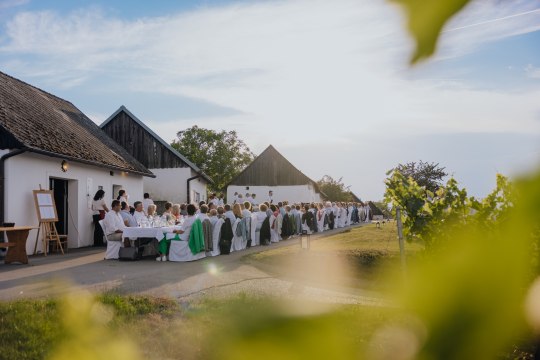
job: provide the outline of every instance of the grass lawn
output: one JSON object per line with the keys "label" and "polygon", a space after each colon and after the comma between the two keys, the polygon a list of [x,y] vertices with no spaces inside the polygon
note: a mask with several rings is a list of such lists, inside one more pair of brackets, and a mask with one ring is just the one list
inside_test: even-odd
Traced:
{"label": "grass lawn", "polygon": [[[25,300],[3,303],[0,309],[0,337],[3,345],[0,358],[5,359],[136,359],[238,359],[315,358],[326,359],[336,355],[340,358],[360,358],[367,349],[374,331],[394,317],[395,310],[357,306],[346,306],[310,316],[296,316],[283,311],[282,305],[272,301],[240,295],[232,300],[207,300],[184,307],[171,300],[147,297],[104,294],[93,300],[81,299],[71,303],[65,299]],[[106,322],[102,318],[103,309],[107,309]]]}
{"label": "grass lawn", "polygon": [[[152,359],[326,359],[403,358],[403,354],[414,341],[410,332],[418,328],[418,322],[397,308],[376,307],[355,305],[324,305],[303,301],[279,300],[240,294],[231,299],[218,299],[204,298],[196,301],[180,303],[176,300],[108,293],[96,295],[75,291],[63,298],[22,300],[2,303],[0,307],[0,359],[52,359],[56,360],[113,359],[117,360]],[[380,276],[382,272],[399,272],[399,248],[394,224],[379,229],[369,226],[314,241],[310,251],[303,251],[297,246],[286,247],[250,255],[244,260],[286,276],[298,276],[307,282],[329,285],[347,286],[350,281],[355,285],[381,289],[385,286]],[[501,359],[532,359],[533,346],[516,347],[501,355]],[[406,243],[406,252],[409,259],[418,256],[421,246]]]}
{"label": "grass lawn", "polygon": [[[300,276],[313,283],[322,282],[326,285],[346,286],[371,290],[381,290],[385,288],[384,278],[393,274],[400,277],[400,255],[396,224],[389,223],[379,228],[374,225],[358,227],[342,233],[312,241],[309,251],[302,250],[299,245],[274,249],[258,253],[247,255],[244,260],[271,273],[280,276]],[[414,243],[405,243],[405,252],[408,259],[414,258],[424,247]]]}

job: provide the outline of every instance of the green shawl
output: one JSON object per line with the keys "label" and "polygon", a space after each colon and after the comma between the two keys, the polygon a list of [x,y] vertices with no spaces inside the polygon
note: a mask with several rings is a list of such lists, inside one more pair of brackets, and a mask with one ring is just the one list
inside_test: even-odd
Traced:
{"label": "green shawl", "polygon": [[201,220],[196,219],[191,228],[188,245],[193,255],[196,255],[201,252],[205,250],[205,243]]}

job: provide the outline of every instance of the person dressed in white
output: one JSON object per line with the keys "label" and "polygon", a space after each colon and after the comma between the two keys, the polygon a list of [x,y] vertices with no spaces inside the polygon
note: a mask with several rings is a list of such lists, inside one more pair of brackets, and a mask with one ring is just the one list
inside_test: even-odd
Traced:
{"label": "person dressed in white", "polygon": [[346,203],[342,203],[341,205],[340,214],[341,223],[341,227],[345,227],[347,224],[347,205]]}
{"label": "person dressed in white", "polygon": [[140,224],[147,219],[147,217],[144,211],[143,204],[142,202],[138,201],[137,200],[134,204],[135,210],[133,217],[138,225],[139,224]]}
{"label": "person dressed in white", "polygon": [[142,202],[143,206],[143,211],[147,216],[148,214],[148,208],[149,206],[154,204],[154,202],[150,197],[149,193],[144,193],[143,197],[144,197]]}
{"label": "person dressed in white", "polygon": [[340,221],[339,217],[340,213],[339,207],[337,203],[333,203],[332,209],[334,216],[334,229],[340,227]]}
{"label": "person dressed in white", "polygon": [[105,216],[104,221],[105,232],[109,241],[121,241],[123,231],[126,227],[123,219],[120,213],[121,208],[121,204],[119,200],[114,200],[111,205],[111,211],[107,212]]}
{"label": "person dressed in white", "polygon": [[252,202],[252,198],[250,193],[246,193],[245,199],[244,202],[249,202],[251,206],[253,204]]}
{"label": "person dressed in white", "polygon": [[348,211],[347,224],[348,226],[352,225],[352,220],[353,212],[354,208],[352,203],[349,203],[348,206]]}
{"label": "person dressed in white", "polygon": [[224,214],[225,218],[229,218],[230,219],[231,225],[235,223],[236,217],[233,212],[230,205],[228,204],[227,203],[224,207],[225,212]]}
{"label": "person dressed in white", "polygon": [[278,223],[278,221],[277,216],[281,216],[276,206],[272,204],[271,203],[270,208],[270,209],[272,213],[269,220],[270,224],[271,242],[275,243],[279,242]]}
{"label": "person dressed in white", "polygon": [[126,191],[122,189],[123,190],[119,190],[119,194],[118,195],[117,200],[121,202],[126,202],[129,208],[129,204],[128,200],[129,196]]}
{"label": "person dressed in white", "polygon": [[220,194],[217,200],[218,200],[217,206],[220,207],[218,206],[222,206],[226,205],[224,203],[224,195],[225,194],[221,193]]}
{"label": "person dressed in white", "polygon": [[195,205],[189,204],[187,207],[187,211],[188,215],[183,224],[180,230],[176,229],[172,231],[175,234],[179,234],[180,241],[171,241],[171,245],[169,253],[169,261],[192,261],[200,259],[205,257],[205,252],[203,251],[197,254],[193,255],[189,246],[189,239],[191,231],[193,224],[197,219],[195,215],[196,209]]}
{"label": "person dressed in white", "polygon": [[318,232],[322,232],[325,230],[324,227],[325,211],[322,204],[319,204],[318,207],[318,211],[316,212],[316,216],[315,220],[317,221],[317,228]]}
{"label": "person dressed in white", "polygon": [[260,208],[255,208],[256,211],[253,213],[252,232],[252,246],[256,246],[260,245],[260,230],[262,226],[262,224],[266,218],[267,216],[266,212],[267,208],[265,204],[262,204]]}
{"label": "person dressed in white", "polygon": [[268,194],[268,202],[271,206],[272,205],[274,200],[273,197],[273,192],[271,189]]}
{"label": "person dressed in white", "polygon": [[252,194],[251,201],[251,205],[254,206],[258,206],[259,204],[257,200],[256,199],[256,194]]}
{"label": "person dressed in white", "polygon": [[215,225],[219,219],[217,215],[218,215],[218,210],[214,209],[211,209],[209,213],[209,217],[208,217],[212,226],[213,229]]}
{"label": "person dressed in white", "polygon": [[365,220],[366,223],[370,222],[371,210],[368,203],[366,202],[364,207],[365,217],[366,217]]}

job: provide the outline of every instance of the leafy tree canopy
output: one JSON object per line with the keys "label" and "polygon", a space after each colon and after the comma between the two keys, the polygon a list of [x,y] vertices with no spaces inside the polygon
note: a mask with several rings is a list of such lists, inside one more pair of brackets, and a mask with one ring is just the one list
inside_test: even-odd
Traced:
{"label": "leafy tree canopy", "polygon": [[400,164],[389,172],[389,174],[394,171],[398,171],[407,178],[410,177],[421,187],[432,192],[436,192],[443,183],[443,179],[448,175],[445,171],[445,167],[440,167],[438,163],[434,163],[424,162],[420,160],[419,162],[411,162],[404,164]]}
{"label": "leafy tree canopy", "polygon": [[329,175],[325,175],[317,183],[322,192],[326,195],[325,200],[334,201],[352,201],[352,197],[347,185],[346,187],[342,181],[342,177],[336,180]]}
{"label": "leafy tree canopy", "polygon": [[222,130],[218,132],[214,130],[201,128],[196,125],[192,127],[177,133],[177,139],[172,142],[171,146],[180,152],[196,165],[209,176],[213,179],[214,184],[210,186],[211,190],[219,191],[223,191],[226,185],[248,165],[254,160],[255,156],[251,151],[244,141],[239,138],[236,131],[228,131]]}

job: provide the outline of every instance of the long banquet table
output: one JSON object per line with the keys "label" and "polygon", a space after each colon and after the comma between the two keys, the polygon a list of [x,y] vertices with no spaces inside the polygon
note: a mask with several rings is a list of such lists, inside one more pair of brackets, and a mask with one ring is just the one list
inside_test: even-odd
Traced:
{"label": "long banquet table", "polygon": [[142,228],[144,227],[128,227],[123,230],[123,239],[128,238],[131,240],[135,240],[139,238],[154,238],[160,241],[164,238],[165,234],[174,232],[172,230],[178,230],[182,228],[179,224],[175,226],[157,227]]}

